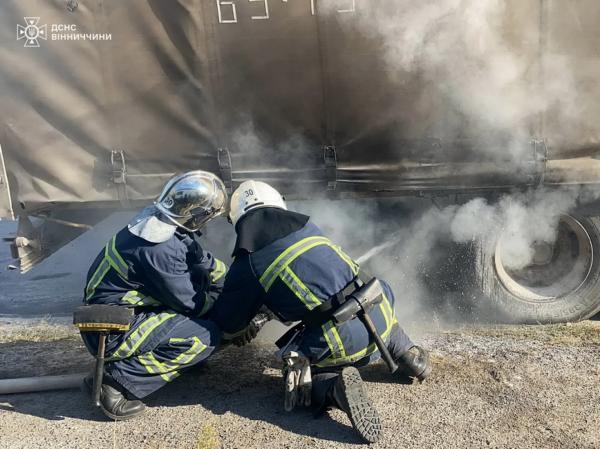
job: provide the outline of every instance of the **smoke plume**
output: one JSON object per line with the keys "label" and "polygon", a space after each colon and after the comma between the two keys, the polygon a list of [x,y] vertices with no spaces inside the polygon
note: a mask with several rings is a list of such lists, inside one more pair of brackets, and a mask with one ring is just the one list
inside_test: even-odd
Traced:
{"label": "smoke plume", "polygon": [[[473,286],[462,285],[461,280],[449,279],[438,267],[456,263],[460,265],[459,271],[473,270],[475,262],[472,258],[453,259],[453,249],[443,243],[464,244],[486,244],[492,252],[499,241],[505,268],[517,270],[532,264],[535,243],[544,242],[554,245],[561,216],[572,212],[582,197],[588,200],[599,197],[598,190],[574,188],[553,190],[541,189],[505,194],[495,201],[477,197],[461,205],[450,205],[443,207],[428,206],[421,200],[344,201],[328,202],[324,201],[300,202],[290,205],[293,209],[309,214],[328,236],[343,247],[366,270],[391,284],[396,296],[396,306],[401,320],[410,321],[417,316],[431,319],[432,313],[441,313],[450,321],[463,321],[469,318],[456,308],[455,294],[463,297],[480,292],[468,290]],[[445,291],[446,285],[454,282],[457,291],[451,294]],[[476,296],[467,299],[476,303],[482,299]],[[450,302],[444,307],[444,301]]]}
{"label": "smoke plume", "polygon": [[[551,150],[559,151],[563,145],[575,146],[592,133],[596,137],[598,128],[590,112],[598,107],[592,99],[599,93],[597,86],[588,82],[592,75],[587,64],[592,62],[579,57],[587,50],[573,46],[569,33],[592,33],[591,29],[583,28],[581,16],[586,11],[570,2],[557,4],[535,0],[521,2],[502,0],[382,0],[378,1],[357,1],[355,17],[337,15],[343,20],[356,21],[365,38],[379,40],[388,74],[400,88],[416,76],[423,92],[412,104],[397,106],[411,108],[419,120],[436,122],[430,132],[443,139],[468,138],[481,141],[480,151],[496,158],[521,163],[528,155],[528,141],[533,137],[549,137],[555,145]],[[498,139],[499,145],[489,145],[489,138]],[[564,15],[571,19],[564,24],[559,22]]]}
{"label": "smoke plume", "polygon": [[[355,28],[362,36],[378,45],[388,78],[399,91],[411,90],[405,99],[400,93],[396,111],[400,119],[412,115],[409,125],[424,123],[425,134],[416,138],[435,137],[447,142],[468,138],[476,143],[473,159],[491,160],[518,168],[531,162],[531,138],[548,138],[550,152],[559,155],[598,134],[592,102],[600,93],[586,65],[576,58],[581,49],[566,47],[568,30],[557,25],[563,6],[582,32],[581,11],[569,2],[565,5],[533,0],[521,2],[510,0],[355,0],[316,1],[318,15],[328,15]],[[318,201],[293,203],[290,208],[310,214],[325,233],[374,274],[388,281],[396,291],[398,313],[404,318],[439,300],[426,284],[435,283],[444,276],[431,267],[449,257],[438,243],[443,241],[466,245],[476,242],[492,245],[501,242],[503,263],[507,268],[517,270],[530,264],[534,255],[534,244],[538,242],[554,243],[561,215],[570,213],[582,199],[598,198],[597,192],[578,188],[546,189],[541,187],[525,192],[507,193],[495,199],[475,198],[463,204],[434,207],[417,200],[345,201]],[[239,148],[256,148],[256,155],[270,145],[256,136],[253,126],[249,125],[233,137]],[[301,151],[304,141],[291,138],[292,144],[268,153],[280,155],[283,165],[294,166],[298,154],[309,154],[309,150]],[[339,14],[354,4],[356,14]],[[406,138],[406,129],[397,129],[398,138]],[[468,269],[468,260],[453,261]],[[398,158],[404,157],[403,148],[398,146]]]}

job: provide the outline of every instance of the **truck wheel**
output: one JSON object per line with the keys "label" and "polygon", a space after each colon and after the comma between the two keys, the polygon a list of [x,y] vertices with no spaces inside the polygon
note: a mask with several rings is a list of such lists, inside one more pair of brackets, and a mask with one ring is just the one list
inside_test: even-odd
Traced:
{"label": "truck wheel", "polygon": [[502,261],[502,241],[479,243],[476,253],[476,285],[481,286],[484,295],[495,314],[495,320],[514,323],[535,324],[579,321],[591,317],[600,311],[600,218],[578,218],[567,215],[561,217],[559,224],[557,238],[554,244],[541,243],[533,245],[534,257],[530,265],[518,270],[510,270]]}

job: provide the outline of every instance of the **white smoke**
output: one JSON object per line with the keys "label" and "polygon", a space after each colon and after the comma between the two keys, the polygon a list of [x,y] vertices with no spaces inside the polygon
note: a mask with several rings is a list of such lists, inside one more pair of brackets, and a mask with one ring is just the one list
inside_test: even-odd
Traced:
{"label": "white smoke", "polygon": [[555,244],[560,216],[568,213],[576,204],[579,188],[548,191],[541,189],[523,194],[516,194],[502,197],[497,204],[491,205],[481,198],[475,199],[455,211],[450,222],[450,229],[453,240],[460,243],[471,241],[492,241],[501,243],[503,264],[510,269],[521,269],[531,264],[534,254],[534,243],[542,243]]}
{"label": "white smoke", "polygon": [[[574,47],[562,52],[556,51],[567,32],[556,27],[557,12],[565,8],[542,1],[472,0],[381,0],[377,1],[357,1],[356,16],[335,16],[359,28],[364,37],[379,42],[388,74],[401,93],[416,78],[419,91],[410,90],[407,97],[411,102],[397,107],[414,111],[415,122],[432,123],[427,131],[447,142],[465,137],[478,142],[477,151],[481,156],[519,167],[531,160],[530,138],[550,136],[550,151],[559,152],[565,148],[576,148],[596,125],[591,124],[589,98],[597,98],[597,89],[581,82],[587,76],[582,64],[574,64],[574,58],[582,49]],[[477,242],[494,246],[500,241],[503,264],[510,269],[520,269],[530,265],[534,256],[536,243],[555,243],[561,215],[569,213],[577,204],[578,198],[586,195],[577,188],[553,190],[540,189],[506,195],[493,202],[478,197],[464,205],[428,210],[417,219],[395,228],[359,258],[390,278],[402,292],[412,295],[418,303],[429,294],[422,284],[423,267],[432,259],[440,258],[435,241],[446,239],[459,243]],[[320,1],[320,11],[335,14],[338,2],[325,3]],[[354,215],[356,226],[365,229],[382,224],[357,221]],[[569,12],[576,20],[580,12],[569,3]]]}
{"label": "white smoke", "polygon": [[[441,208],[419,204],[413,209],[400,209],[407,201],[317,201],[293,203],[290,208],[309,214],[325,233],[343,248],[368,271],[391,284],[396,294],[398,312],[405,320],[439,302],[444,298],[432,298],[430,285],[448,281],[443,279],[444,274],[437,272],[434,265],[447,263],[452,256],[452,249],[438,244],[445,241],[460,244],[486,245],[493,252],[500,241],[503,264],[508,269],[521,269],[531,264],[535,253],[534,245],[543,241],[553,246],[556,240],[561,216],[572,212],[581,197],[588,201],[599,196],[598,190],[574,188],[550,189],[539,188],[531,191],[506,194],[493,202],[483,198],[475,198],[462,205],[451,205]],[[463,270],[474,270],[474,259],[456,261],[461,264]],[[467,295],[469,286],[459,286],[461,296]]]}
{"label": "white smoke", "polygon": [[[356,17],[347,20],[357,21],[365,38],[378,40],[383,50],[383,57],[391,78],[401,87],[413,77],[418,77],[421,92],[411,92],[413,104],[400,106],[414,109],[420,120],[435,122],[432,128],[437,137],[448,139],[463,137],[472,138],[502,136],[509,139],[498,152],[498,146],[482,144],[480,150],[500,159],[520,162],[527,157],[530,149],[526,143],[532,137],[545,137],[545,116],[552,112],[552,122],[560,124],[561,130],[549,130],[554,134],[572,133],[591,121],[589,114],[584,114],[587,92],[576,81],[575,71],[573,60],[565,55],[549,51],[546,44],[541,43],[546,37],[540,23],[545,20],[544,2],[529,0],[522,3],[503,0],[382,0],[357,2]],[[562,30],[552,29],[555,35]]]}
{"label": "white smoke", "polygon": [[[551,151],[577,147],[586,131],[597,130],[596,114],[591,114],[590,99],[598,99],[598,83],[587,83],[584,89],[580,80],[590,79],[570,56],[549,48],[541,24],[546,18],[548,2],[528,0],[522,2],[502,0],[323,0],[315,2],[319,14],[332,14],[341,22],[346,21],[366,38],[380,45],[387,74],[399,91],[416,86],[397,107],[414,115],[407,126],[423,122],[426,133],[419,138],[436,137],[448,142],[465,137],[479,143],[476,155],[518,167],[531,161],[530,138],[552,136],[555,144]],[[436,243],[445,240],[463,244],[478,242],[493,245],[501,241],[503,263],[509,269],[521,269],[530,264],[534,255],[534,245],[540,242],[555,243],[561,215],[570,213],[581,200],[598,199],[597,192],[573,188],[549,189],[539,188],[523,193],[509,193],[495,200],[476,198],[460,206],[403,208],[407,201],[317,201],[293,204],[292,208],[309,214],[325,233],[374,274],[391,282],[396,293],[400,315],[405,316],[433,298],[425,282],[434,281],[441,274],[424,270],[425,266],[449,257]],[[251,126],[234,137],[240,148],[265,147]],[[352,4],[356,5],[356,14],[339,14]],[[284,151],[276,152],[290,156],[306,151]],[[403,120],[407,114],[397,114]]]}
{"label": "white smoke", "polygon": [[310,180],[311,170],[317,160],[321,164],[321,159],[315,159],[312,152],[307,150],[312,147],[301,133],[292,133],[284,139],[278,140],[259,130],[251,116],[244,116],[238,127],[234,128],[229,138],[231,144],[233,163],[236,163],[235,158],[240,157],[247,161],[251,161],[249,168],[254,170],[253,161],[257,164],[261,173],[269,172],[269,181],[279,185],[292,183],[298,196],[302,197],[310,189],[310,185],[306,182]]}

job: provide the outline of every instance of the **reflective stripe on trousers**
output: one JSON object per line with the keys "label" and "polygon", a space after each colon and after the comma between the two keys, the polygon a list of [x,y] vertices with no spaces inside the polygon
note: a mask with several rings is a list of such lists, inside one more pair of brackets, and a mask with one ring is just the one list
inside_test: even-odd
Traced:
{"label": "reflective stripe on trousers", "polygon": [[[331,355],[324,360],[316,364],[317,367],[325,367],[353,363],[365,357],[370,355],[378,350],[375,343],[370,344],[369,346],[353,354],[347,354],[346,350],[344,347],[342,339],[336,327],[331,320],[322,326],[323,330],[323,334],[330,350]],[[379,307],[384,318],[386,327],[383,333],[380,334],[381,338],[385,340],[391,332],[393,326],[398,323],[397,319],[388,299],[384,293],[384,298]]]}
{"label": "reflective stripe on trousers", "polygon": [[195,336],[187,339],[183,338],[171,338],[168,344],[176,344],[185,343],[190,345],[189,349],[181,353],[173,360],[162,362],[158,360],[152,351],[139,355],[138,359],[150,374],[159,374],[167,383],[180,375],[179,370],[187,365],[191,364],[193,360],[208,347],[201,342],[199,338]]}
{"label": "reflective stripe on trousers", "polygon": [[138,325],[135,330],[131,333],[107,359],[107,361],[113,361],[128,358],[136,354],[137,350],[142,344],[152,333],[157,327],[178,315],[175,313],[164,312],[151,316]]}

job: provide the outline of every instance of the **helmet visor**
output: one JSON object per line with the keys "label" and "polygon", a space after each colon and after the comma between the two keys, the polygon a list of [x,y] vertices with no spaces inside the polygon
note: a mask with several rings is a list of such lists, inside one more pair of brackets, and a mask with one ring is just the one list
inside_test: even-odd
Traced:
{"label": "helmet visor", "polygon": [[160,200],[161,205],[169,211],[170,214],[174,219],[179,217],[187,219],[195,212],[207,209],[211,207],[214,194],[214,189],[211,180],[194,177],[190,177],[181,181]]}
{"label": "helmet visor", "polygon": [[224,212],[226,208],[227,196],[223,183],[214,175],[204,172],[196,172],[181,176],[166,186],[156,205],[171,221],[189,231],[196,231],[214,217]]}

